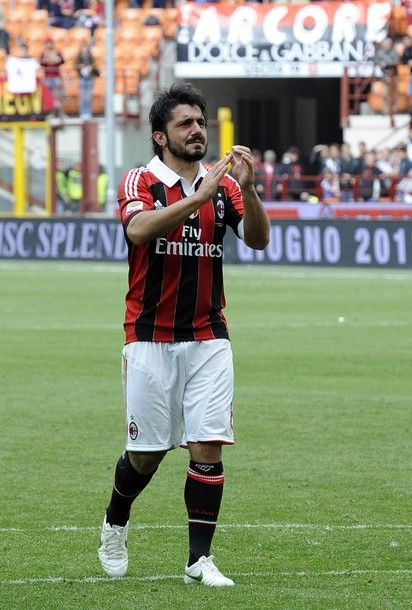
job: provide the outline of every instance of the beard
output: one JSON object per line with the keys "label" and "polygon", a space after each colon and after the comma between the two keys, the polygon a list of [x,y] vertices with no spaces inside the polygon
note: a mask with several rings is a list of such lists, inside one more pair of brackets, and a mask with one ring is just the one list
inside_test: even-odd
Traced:
{"label": "beard", "polygon": [[206,154],[207,150],[207,140],[198,140],[192,143],[197,143],[202,146],[196,150],[192,152],[188,151],[184,145],[178,144],[169,138],[168,134],[166,132],[167,147],[170,153],[174,155],[177,158],[187,162],[199,161],[199,160],[203,159]]}

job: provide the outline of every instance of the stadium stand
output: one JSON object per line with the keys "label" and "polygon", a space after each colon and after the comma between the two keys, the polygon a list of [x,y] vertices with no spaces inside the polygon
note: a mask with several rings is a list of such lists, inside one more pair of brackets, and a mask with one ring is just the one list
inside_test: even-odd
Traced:
{"label": "stadium stand", "polygon": [[[26,43],[31,57],[40,58],[46,39],[51,37],[66,60],[61,69],[65,92],[64,111],[68,116],[77,116],[79,101],[78,77],[74,68],[74,60],[82,43],[89,42],[100,74],[94,81],[93,112],[97,116],[104,113],[105,97],[105,63],[106,31],[103,22],[94,29],[78,24],[69,30],[49,25],[49,13],[43,8],[37,8],[36,0],[0,0],[0,9],[5,15],[5,26],[11,37],[11,53],[15,52],[22,42]],[[134,99],[138,101],[142,85],[161,56],[162,40],[174,40],[177,30],[177,10],[171,1],[167,1],[164,8],[152,8],[150,0],[142,0],[140,8],[131,8],[126,0],[117,0],[115,8],[116,25],[115,34],[115,92],[125,100]],[[395,94],[392,112],[411,112],[411,69],[409,63],[402,63],[401,57],[406,45],[405,38],[412,35],[412,25],[408,23],[408,15],[406,5],[394,4],[388,29],[390,36],[395,40],[400,63],[395,68],[392,84]],[[379,114],[387,112],[387,102],[381,78],[372,77],[369,82],[354,79],[345,94],[351,105],[349,111],[359,112],[361,104],[367,101],[371,110]],[[398,181],[408,173],[399,173],[399,153],[395,149],[390,152],[392,167],[390,174],[379,174],[380,186],[379,198],[383,201],[396,196]],[[324,177],[321,172],[316,172],[310,166],[301,168],[301,198],[313,197],[319,200],[325,199],[321,184]],[[335,198],[341,201],[342,193],[354,200],[360,200],[362,173],[352,172],[353,178],[346,184],[341,178],[342,171],[339,175],[340,191]],[[291,200],[291,187],[294,177],[282,174],[276,177],[278,188],[275,198],[281,201]],[[6,52],[0,48],[0,73],[5,73]],[[233,0],[237,4],[243,4],[245,0]],[[89,14],[93,14],[93,9],[88,9]]]}

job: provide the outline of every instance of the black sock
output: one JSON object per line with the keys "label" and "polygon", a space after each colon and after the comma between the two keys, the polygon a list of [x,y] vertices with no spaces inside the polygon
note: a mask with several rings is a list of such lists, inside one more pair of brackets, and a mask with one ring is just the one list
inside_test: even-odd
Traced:
{"label": "black sock", "polygon": [[184,492],[189,521],[189,558],[188,565],[192,565],[202,556],[209,556],[211,543],[215,530],[222,497],[224,480],[223,467],[222,462],[214,464],[204,464],[190,461]]}
{"label": "black sock", "polygon": [[116,466],[114,485],[110,502],[106,514],[106,522],[113,525],[125,526],[129,518],[132,503],[148,484],[156,471],[157,467],[150,473],[146,475],[139,474],[133,467],[130,461],[127,451],[121,456]]}

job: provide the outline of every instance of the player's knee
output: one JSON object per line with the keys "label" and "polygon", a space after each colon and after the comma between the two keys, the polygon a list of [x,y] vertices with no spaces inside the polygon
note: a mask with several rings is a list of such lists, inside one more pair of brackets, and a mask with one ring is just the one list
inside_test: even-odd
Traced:
{"label": "player's knee", "polygon": [[128,451],[129,458],[130,462],[133,467],[139,474],[144,475],[149,474],[154,471],[165,456],[166,452],[144,453],[140,453]]}
{"label": "player's knee", "polygon": [[188,443],[189,452],[192,460],[203,463],[216,463],[221,461],[222,453],[222,446],[218,444],[212,443],[205,443],[207,442],[200,443]]}

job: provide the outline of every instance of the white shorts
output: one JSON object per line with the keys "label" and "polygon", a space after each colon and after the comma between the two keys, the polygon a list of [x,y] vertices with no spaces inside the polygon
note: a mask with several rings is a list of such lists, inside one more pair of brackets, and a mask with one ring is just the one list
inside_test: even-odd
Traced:
{"label": "white shorts", "polygon": [[123,348],[123,388],[125,404],[127,433],[126,449],[132,451],[164,451],[192,442],[213,442],[233,445],[232,412],[233,386],[233,359],[230,341],[225,338],[205,341],[173,342],[131,342]]}

